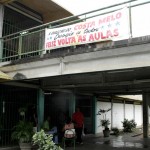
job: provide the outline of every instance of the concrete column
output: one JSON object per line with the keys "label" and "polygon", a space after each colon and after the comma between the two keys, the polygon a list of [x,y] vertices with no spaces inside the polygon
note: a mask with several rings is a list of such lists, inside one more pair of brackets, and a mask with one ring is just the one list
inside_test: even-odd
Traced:
{"label": "concrete column", "polygon": [[97,120],[97,100],[96,96],[94,96],[92,102],[92,129],[94,134],[98,133],[97,132],[97,128],[96,124]]}
{"label": "concrete column", "polygon": [[125,106],[126,108],[125,104],[125,100],[123,100],[124,102],[123,108],[124,110],[124,118],[125,120],[126,116]]}
{"label": "concrete column", "polygon": [[133,118],[135,121],[135,104],[133,102]]}
{"label": "concrete column", "polygon": [[113,97],[111,97],[111,130],[113,127]]}
{"label": "concrete column", "polygon": [[1,36],[2,38],[3,25],[4,11],[4,6],[0,4],[0,61],[1,61],[3,53],[2,45],[2,41]]}
{"label": "concrete column", "polygon": [[39,131],[43,123],[44,119],[44,93],[40,88],[38,91],[37,105],[38,119],[38,131]]}
{"label": "concrete column", "polygon": [[69,101],[69,116],[72,117],[72,115],[75,111],[75,95],[76,94],[72,93],[71,98]]}
{"label": "concrete column", "polygon": [[144,93],[143,96],[143,136],[144,138],[148,138],[148,133],[149,127],[148,129],[149,121],[149,107],[148,103],[150,103],[147,101],[150,101],[150,93]]}

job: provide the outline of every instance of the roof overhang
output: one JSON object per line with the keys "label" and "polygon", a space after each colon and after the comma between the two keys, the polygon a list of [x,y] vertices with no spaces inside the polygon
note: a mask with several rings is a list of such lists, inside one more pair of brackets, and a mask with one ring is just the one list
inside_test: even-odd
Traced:
{"label": "roof overhang", "polygon": [[11,77],[5,73],[1,71],[0,72],[0,82],[3,82],[8,80],[12,80],[12,77]]}
{"label": "roof overhang", "polygon": [[12,2],[16,0],[0,0],[0,4],[7,4]]}
{"label": "roof overhang", "polygon": [[29,0],[0,0],[0,3],[5,4],[11,5],[14,4],[19,4],[23,6],[23,8],[29,8],[29,9],[34,11],[35,12],[36,12],[41,15],[43,19],[43,23],[45,23],[60,19],[67,17],[72,16],[72,14],[57,4],[50,0],[31,0],[33,1]]}

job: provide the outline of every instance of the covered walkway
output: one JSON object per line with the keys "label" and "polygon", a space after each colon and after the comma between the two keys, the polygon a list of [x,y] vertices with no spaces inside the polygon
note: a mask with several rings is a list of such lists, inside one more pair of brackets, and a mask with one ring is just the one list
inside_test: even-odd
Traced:
{"label": "covered walkway", "polygon": [[[103,134],[96,135],[90,134],[84,136],[84,141],[83,145],[76,144],[76,150],[117,150],[115,149],[119,150],[126,149],[137,150],[135,149],[141,150],[150,149],[150,131],[149,134],[149,138],[143,138],[142,129],[137,129],[132,133],[123,133],[118,136],[112,135],[109,136],[111,137],[103,137]],[[2,150],[19,150],[19,147],[14,146],[16,147],[2,148],[0,149]],[[67,147],[66,150],[73,150],[73,147]],[[33,150],[35,150],[34,148]]]}
{"label": "covered walkway", "polygon": [[[102,134],[100,135],[94,136],[96,135],[86,135],[84,138],[84,144],[82,145],[76,145],[76,150],[106,150],[125,149],[129,149],[133,150],[138,149],[142,150],[143,149],[150,149],[150,135],[149,133],[149,138],[143,138],[142,131],[143,130],[138,130],[132,133],[125,133],[118,136],[111,135],[110,137],[104,138]],[[69,147],[65,149],[67,150],[71,150],[74,148],[70,147]]]}

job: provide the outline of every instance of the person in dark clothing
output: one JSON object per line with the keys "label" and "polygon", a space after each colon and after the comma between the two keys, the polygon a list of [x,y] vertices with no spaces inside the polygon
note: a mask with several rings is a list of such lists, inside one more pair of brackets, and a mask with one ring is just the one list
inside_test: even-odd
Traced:
{"label": "person in dark clothing", "polygon": [[38,119],[37,118],[37,111],[35,105],[33,105],[31,111],[30,121],[32,122],[33,126],[33,131],[36,132],[37,132]]}

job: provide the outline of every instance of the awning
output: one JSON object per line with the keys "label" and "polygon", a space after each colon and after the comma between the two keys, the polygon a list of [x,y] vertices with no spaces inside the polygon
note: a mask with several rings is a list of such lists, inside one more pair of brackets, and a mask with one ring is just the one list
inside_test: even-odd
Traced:
{"label": "awning", "polygon": [[8,80],[12,80],[12,77],[11,77],[5,73],[1,71],[0,72],[0,81]]}

